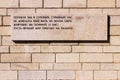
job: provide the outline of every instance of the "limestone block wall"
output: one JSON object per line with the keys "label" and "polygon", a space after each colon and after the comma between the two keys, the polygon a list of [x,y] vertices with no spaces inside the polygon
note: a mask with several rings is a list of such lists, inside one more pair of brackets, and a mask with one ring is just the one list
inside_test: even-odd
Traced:
{"label": "limestone block wall", "polygon": [[[0,80],[120,80],[120,0],[0,0]],[[11,22],[11,18],[10,16],[15,13],[19,14],[19,13],[23,14],[44,13],[61,13],[62,15],[63,11],[65,13],[106,13],[109,17],[110,15],[110,25],[109,23],[110,31],[110,41],[106,43],[91,43],[71,42],[67,43],[61,42],[63,43],[57,42],[59,43],[53,42],[45,42],[43,43],[39,42],[35,43],[29,42],[16,43],[11,40],[11,34],[12,34],[10,22]]]}

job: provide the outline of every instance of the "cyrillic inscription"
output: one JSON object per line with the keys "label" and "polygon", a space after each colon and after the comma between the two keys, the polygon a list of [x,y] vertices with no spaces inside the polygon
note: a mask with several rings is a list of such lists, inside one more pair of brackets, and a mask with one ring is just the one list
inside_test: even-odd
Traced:
{"label": "cyrillic inscription", "polygon": [[20,15],[13,15],[12,18],[12,39],[15,41],[19,40],[36,41],[42,41],[46,40],[48,41],[57,40],[62,41],[67,40],[71,40],[75,41],[75,40],[79,41],[84,40],[107,40],[107,16],[104,14],[70,14],[42,14],[26,15],[22,15],[18,14]]}

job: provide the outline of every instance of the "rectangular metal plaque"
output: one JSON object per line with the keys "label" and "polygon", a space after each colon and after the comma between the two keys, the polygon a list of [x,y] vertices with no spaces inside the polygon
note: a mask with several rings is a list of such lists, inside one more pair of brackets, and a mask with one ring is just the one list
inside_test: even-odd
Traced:
{"label": "rectangular metal plaque", "polygon": [[107,40],[107,15],[103,14],[31,14],[27,15],[29,14],[24,15],[18,14],[12,16],[12,23],[11,21],[12,29],[12,40],[17,41],[68,41],[81,41],[86,40],[90,41],[95,40]]}

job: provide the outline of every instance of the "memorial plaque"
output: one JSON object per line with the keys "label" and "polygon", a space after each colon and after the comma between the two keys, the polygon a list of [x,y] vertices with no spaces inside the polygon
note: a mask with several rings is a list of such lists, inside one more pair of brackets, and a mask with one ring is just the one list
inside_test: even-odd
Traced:
{"label": "memorial plaque", "polygon": [[12,29],[12,40],[17,41],[85,41],[94,41],[92,40],[98,41],[102,40],[101,41],[107,40],[107,15],[103,14],[82,14],[78,13],[80,14],[30,14],[22,15],[20,14],[12,15],[12,23],[11,21]]}

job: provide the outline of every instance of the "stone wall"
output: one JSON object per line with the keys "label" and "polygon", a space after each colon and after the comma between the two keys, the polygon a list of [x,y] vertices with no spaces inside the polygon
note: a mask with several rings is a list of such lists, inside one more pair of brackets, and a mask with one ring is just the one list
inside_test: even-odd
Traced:
{"label": "stone wall", "polygon": [[[120,80],[120,0],[0,0],[0,80]],[[110,31],[110,41],[106,43],[93,43],[87,42],[89,43],[73,42],[66,43],[62,42],[63,43],[55,42],[20,42],[16,43],[11,40],[11,33],[12,33],[10,24],[11,20],[11,15],[15,13],[19,14],[19,13],[23,14],[44,13],[61,13],[62,15],[63,11],[65,13],[70,13],[68,12],[75,13],[106,13],[109,17],[110,15],[110,25],[109,23]]]}

